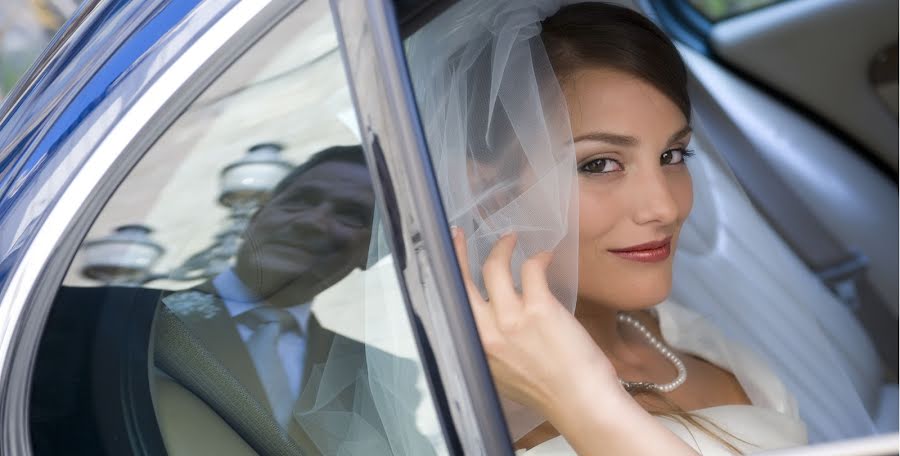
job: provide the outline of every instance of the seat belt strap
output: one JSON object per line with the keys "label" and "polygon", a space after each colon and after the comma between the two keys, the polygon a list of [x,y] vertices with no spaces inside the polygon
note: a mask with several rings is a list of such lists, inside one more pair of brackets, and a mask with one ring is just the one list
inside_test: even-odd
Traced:
{"label": "seat belt strap", "polygon": [[263,405],[258,402],[241,384],[190,331],[182,321],[165,305],[160,305],[155,319],[154,360],[158,368],[177,381],[189,391],[202,400],[220,416],[249,445],[262,456],[300,456],[304,454],[297,442],[292,439]]}

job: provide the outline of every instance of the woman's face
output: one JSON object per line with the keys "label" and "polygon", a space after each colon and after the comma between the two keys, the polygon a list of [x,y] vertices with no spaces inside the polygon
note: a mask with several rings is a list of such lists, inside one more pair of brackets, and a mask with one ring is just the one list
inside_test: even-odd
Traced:
{"label": "woman's face", "polygon": [[579,310],[588,312],[597,306],[622,310],[644,308],[661,302],[671,290],[673,257],[681,228],[691,209],[693,197],[691,177],[684,163],[691,132],[686,118],[670,99],[651,85],[624,72],[608,69],[591,69],[577,72],[564,86],[571,122],[579,178]]}

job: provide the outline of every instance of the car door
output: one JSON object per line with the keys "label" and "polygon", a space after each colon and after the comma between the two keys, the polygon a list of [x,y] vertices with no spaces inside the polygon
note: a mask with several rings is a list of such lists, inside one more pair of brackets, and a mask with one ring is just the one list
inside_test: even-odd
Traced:
{"label": "car door", "polygon": [[[40,68],[26,77],[5,117],[7,139],[28,131],[44,156],[8,151],[3,176],[31,191],[6,196],[3,314],[3,449],[8,454],[284,454],[511,454],[503,419],[468,307],[415,120],[407,82],[403,82],[399,27],[397,17],[418,17],[418,4],[396,9],[388,2],[277,1],[134,5],[116,4],[76,16],[89,29],[72,32],[91,39],[83,49],[128,49],[117,59],[72,59],[90,71],[83,75],[52,51],[40,64],[72,77],[54,82]],[[296,384],[287,424],[278,420],[278,391],[255,341],[273,325],[244,323],[234,306],[248,308],[232,291],[249,289],[214,283],[219,279],[246,285],[256,280],[231,276],[248,257],[260,285],[284,262],[267,254],[262,233],[288,232],[291,238],[273,251],[295,251],[288,258],[315,258],[304,269],[326,281],[302,285],[287,310],[295,321],[278,333],[276,357],[302,360],[282,363],[289,386]],[[37,90],[50,96],[68,86],[74,104],[48,105],[57,117],[30,109]],[[142,14],[143,26],[104,43],[115,26]],[[40,129],[27,130],[29,115],[53,129],[87,133],[53,138]],[[284,331],[304,341],[298,358],[285,348]],[[293,222],[316,212],[313,221],[297,229]],[[248,239],[245,257],[238,253],[241,234]],[[294,174],[313,178],[277,184]],[[91,26],[108,34],[90,35]]]}

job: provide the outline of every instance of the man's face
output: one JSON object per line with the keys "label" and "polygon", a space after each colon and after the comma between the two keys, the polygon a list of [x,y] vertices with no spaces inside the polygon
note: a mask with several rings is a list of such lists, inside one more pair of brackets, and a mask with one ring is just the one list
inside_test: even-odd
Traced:
{"label": "man's face", "polygon": [[244,241],[237,255],[236,272],[245,284],[263,297],[276,293],[288,285],[320,290],[338,281],[353,269],[363,265],[367,257],[374,204],[374,197],[367,168],[361,164],[343,161],[326,161],[315,166],[297,176],[256,213],[244,235]]}

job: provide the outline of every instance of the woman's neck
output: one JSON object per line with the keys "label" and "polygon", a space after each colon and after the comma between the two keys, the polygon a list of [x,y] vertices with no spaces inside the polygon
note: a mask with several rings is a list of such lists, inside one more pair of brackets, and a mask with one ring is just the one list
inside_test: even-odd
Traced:
{"label": "woman's neck", "polygon": [[602,305],[593,305],[579,302],[576,308],[575,316],[587,331],[594,341],[603,351],[617,369],[624,365],[640,365],[642,360],[634,349],[636,343],[641,341],[635,339],[634,335],[623,332],[617,318],[619,311]]}

